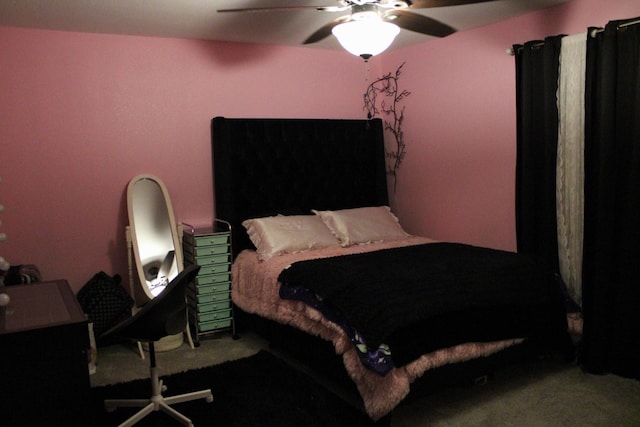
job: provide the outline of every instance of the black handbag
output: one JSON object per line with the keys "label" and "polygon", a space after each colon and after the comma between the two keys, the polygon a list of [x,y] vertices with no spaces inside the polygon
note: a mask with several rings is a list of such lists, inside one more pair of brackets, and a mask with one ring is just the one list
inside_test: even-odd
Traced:
{"label": "black handbag", "polygon": [[121,284],[121,277],[117,274],[112,277],[102,271],[93,276],[82,288],[77,294],[77,298],[83,310],[88,316],[93,325],[95,336],[98,337],[104,332],[125,318],[131,316],[131,311],[134,301]]}

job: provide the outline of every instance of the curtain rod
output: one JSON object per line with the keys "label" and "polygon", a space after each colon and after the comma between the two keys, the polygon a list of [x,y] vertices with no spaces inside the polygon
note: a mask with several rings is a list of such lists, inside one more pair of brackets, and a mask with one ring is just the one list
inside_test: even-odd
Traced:
{"label": "curtain rod", "polygon": [[[513,47],[506,49],[505,53],[512,56],[516,54],[516,49],[515,51]],[[541,42],[535,43],[532,46],[535,48],[537,48],[545,45],[543,41],[539,41]],[[518,52],[524,48],[523,46],[519,46],[517,49]]]}
{"label": "curtain rod", "polygon": [[[622,28],[640,23],[640,19],[636,20],[623,23],[617,26],[617,30],[619,30]],[[603,29],[605,28],[596,28],[591,31],[590,34],[591,37],[595,37],[595,35],[605,30]]]}
{"label": "curtain rod", "polygon": [[[640,19],[635,20],[623,23],[617,26],[617,30],[633,25],[640,24]],[[595,28],[589,32],[590,37],[595,37],[595,35],[605,30],[603,28]],[[512,56],[516,54],[516,52],[513,47],[506,49],[507,54]],[[544,45],[544,42],[534,43],[532,47],[538,47]],[[521,46],[518,51],[522,49]]]}
{"label": "curtain rod", "polygon": [[639,19],[632,21],[621,24],[618,27],[618,29],[633,25],[640,23],[640,19]]}

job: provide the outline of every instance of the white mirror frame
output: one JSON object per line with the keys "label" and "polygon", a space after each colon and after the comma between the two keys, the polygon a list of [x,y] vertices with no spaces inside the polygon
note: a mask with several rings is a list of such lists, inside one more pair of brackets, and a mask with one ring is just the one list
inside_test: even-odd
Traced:
{"label": "white mirror frame", "polygon": [[170,198],[166,186],[156,175],[142,174],[136,176],[129,181],[127,192],[127,199],[129,222],[129,231],[134,255],[139,287],[131,283],[137,307],[143,305],[162,291],[168,282],[183,270],[183,259],[177,226]]}

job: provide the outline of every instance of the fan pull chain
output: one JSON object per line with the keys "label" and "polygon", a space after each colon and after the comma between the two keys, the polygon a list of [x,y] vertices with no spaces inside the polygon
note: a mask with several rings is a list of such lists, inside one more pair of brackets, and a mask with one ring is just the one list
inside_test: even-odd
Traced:
{"label": "fan pull chain", "polygon": [[370,66],[369,62],[366,60],[364,61],[365,71],[365,82],[367,83],[369,82]]}

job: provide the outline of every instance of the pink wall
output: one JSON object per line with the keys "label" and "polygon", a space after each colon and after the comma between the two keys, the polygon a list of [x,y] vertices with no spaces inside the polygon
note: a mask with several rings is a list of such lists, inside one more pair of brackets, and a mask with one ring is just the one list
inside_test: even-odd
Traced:
{"label": "pink wall", "polygon": [[402,87],[412,91],[405,103],[405,137],[407,156],[399,175],[399,187],[394,207],[404,225],[410,232],[444,240],[457,241],[509,250],[516,250],[514,201],[515,191],[516,126],[514,58],[504,52],[514,44],[561,33],[570,34],[585,32],[589,26],[604,26],[609,20],[640,17],[640,2],[633,0],[574,0],[560,6],[529,14],[500,23],[461,33],[440,40],[390,52],[383,57],[383,68],[391,70],[406,61],[401,79]]}
{"label": "pink wall", "polygon": [[0,245],[0,254],[12,264],[36,263],[46,279],[67,278],[76,291],[96,272],[102,270],[127,277],[125,234],[127,182],[135,175],[146,172],[159,176],[168,187],[177,220],[193,223],[209,223],[214,215],[209,124],[212,116],[267,117],[336,117],[363,118],[362,97],[365,75],[362,61],[345,53],[311,49],[239,45],[186,40],[56,32],[0,27],[0,138],[1,168],[0,201],[5,207],[1,228],[10,238]]}
{"label": "pink wall", "polygon": [[[346,53],[300,48],[254,46],[183,40],[56,32],[0,27],[0,177],[0,203],[6,206],[0,230],[9,234],[9,241],[0,244],[0,254],[13,264],[33,263],[39,266],[46,279],[67,278],[76,291],[98,270],[127,276],[124,228],[127,223],[125,193],[128,180],[141,172],[159,175],[169,188],[177,220],[188,222],[209,222],[213,214],[209,121],[214,116],[363,118],[362,95],[367,84],[362,61]],[[399,189],[392,204],[408,231],[437,238],[514,250],[515,91],[513,58],[504,53],[512,44],[559,33],[577,33],[614,19],[640,16],[640,3],[635,0],[575,0],[564,5],[413,47],[391,51],[372,62],[371,77],[390,72],[406,61],[400,84],[413,93],[406,99],[405,128],[408,155],[401,169]]]}

